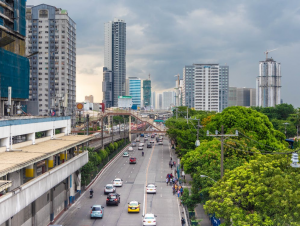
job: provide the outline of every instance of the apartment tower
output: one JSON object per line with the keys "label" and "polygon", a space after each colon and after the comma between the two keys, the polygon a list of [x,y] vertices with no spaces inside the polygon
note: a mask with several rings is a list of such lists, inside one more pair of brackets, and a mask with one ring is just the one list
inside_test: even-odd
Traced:
{"label": "apartment tower", "polygon": [[27,26],[28,26],[26,42],[26,53],[37,52],[39,54],[31,58],[30,63],[30,78],[28,112],[34,115],[46,116],[50,114],[53,115],[72,115],[72,125],[75,121],[76,93],[76,24],[69,16],[67,11],[46,4],[42,4],[37,6],[27,6],[26,13]]}
{"label": "apartment tower", "polygon": [[183,106],[187,106],[189,108],[194,108],[194,66],[192,65],[190,66],[185,66],[183,69],[183,79],[182,98],[182,104]]}
{"label": "apartment tower", "polygon": [[[104,66],[106,69],[103,73],[103,83],[107,82],[106,78],[110,76],[104,76],[111,72],[111,89],[109,90],[105,83],[103,87],[107,88],[103,90],[103,102],[108,106],[118,106],[118,96],[125,96],[126,92],[126,30],[126,24],[124,20],[119,19],[115,18],[114,21],[110,21],[104,24],[105,30],[104,59]],[[111,99],[105,99],[111,95]],[[106,94],[107,91],[110,94]]]}
{"label": "apartment tower", "polygon": [[229,82],[229,66],[219,66],[219,111],[221,112],[226,108],[228,107],[228,100]]}

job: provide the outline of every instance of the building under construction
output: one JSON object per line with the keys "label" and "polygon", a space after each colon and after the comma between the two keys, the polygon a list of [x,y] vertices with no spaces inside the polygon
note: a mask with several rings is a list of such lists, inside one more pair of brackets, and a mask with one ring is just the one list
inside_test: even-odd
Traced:
{"label": "building under construction", "polygon": [[256,105],[262,107],[273,107],[276,105],[281,103],[281,64],[276,62],[271,58],[266,57],[266,61],[260,61],[259,64],[259,76],[257,77],[256,84]]}
{"label": "building under construction", "polygon": [[145,80],[143,80],[143,106],[146,108],[151,106],[151,83],[150,76],[149,74],[149,79]]}

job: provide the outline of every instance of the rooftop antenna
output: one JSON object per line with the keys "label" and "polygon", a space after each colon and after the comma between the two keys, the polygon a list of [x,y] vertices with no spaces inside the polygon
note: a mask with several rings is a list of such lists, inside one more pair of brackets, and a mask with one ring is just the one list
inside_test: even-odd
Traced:
{"label": "rooftop antenna", "polygon": [[274,51],[278,49],[274,49],[272,50],[267,50],[263,53],[266,54],[266,61],[268,58],[268,53]]}

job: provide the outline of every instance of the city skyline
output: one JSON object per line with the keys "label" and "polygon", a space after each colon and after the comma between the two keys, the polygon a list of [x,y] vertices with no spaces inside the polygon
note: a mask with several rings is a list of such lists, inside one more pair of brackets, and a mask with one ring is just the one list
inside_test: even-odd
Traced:
{"label": "city skyline", "polygon": [[[102,101],[102,91],[94,85],[102,82],[102,69],[104,65],[104,37],[103,24],[115,17],[124,19],[127,24],[127,76],[135,76],[144,79],[150,71],[153,85],[153,91],[159,92],[165,89],[173,88],[174,81],[173,76],[178,73],[182,76],[182,67],[191,63],[218,63],[223,66],[226,62],[230,67],[230,86],[243,87],[255,87],[255,78],[259,75],[258,62],[264,60],[264,50],[278,48],[269,55],[282,64],[282,89],[281,96],[284,102],[290,103],[296,106],[300,105],[294,95],[287,90],[295,89],[300,80],[297,75],[297,56],[300,49],[300,45],[298,40],[297,19],[298,13],[296,9],[298,4],[296,1],[290,1],[283,4],[269,4],[271,1],[261,2],[242,2],[236,1],[218,2],[219,7],[215,7],[216,3],[191,1],[191,5],[181,2],[171,6],[166,2],[152,5],[148,3],[135,4],[131,1],[124,2],[118,1],[114,2],[104,1],[100,3],[92,1],[87,4],[75,0],[70,5],[68,1],[47,0],[43,3],[66,9],[77,24],[77,75],[78,79],[77,88],[77,101],[83,100],[84,95],[91,89],[97,103]],[[42,3],[36,0],[28,0],[26,4],[35,5]],[[266,15],[262,12],[267,8],[274,13]],[[211,18],[206,23],[198,24],[199,19],[204,21],[207,17]],[[82,12],[89,10],[89,17],[83,17]],[[183,39],[183,35],[191,37],[187,40]],[[294,80],[293,84],[288,84],[290,80]],[[155,20],[151,15],[157,15]],[[95,81],[92,85],[90,81]]]}

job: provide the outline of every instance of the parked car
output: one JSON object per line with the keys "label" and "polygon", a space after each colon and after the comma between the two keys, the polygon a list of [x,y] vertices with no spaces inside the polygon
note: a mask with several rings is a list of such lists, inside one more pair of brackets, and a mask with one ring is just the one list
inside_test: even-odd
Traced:
{"label": "parked car", "polygon": [[136,157],[131,157],[129,161],[129,164],[136,164]]}
{"label": "parked car", "polygon": [[107,184],[104,189],[104,195],[111,193],[112,193],[116,192],[116,188],[111,184]]}
{"label": "parked car", "polygon": [[148,143],[147,146],[147,148],[152,148],[152,144],[150,143]]}
{"label": "parked car", "polygon": [[120,202],[120,195],[116,193],[112,193],[108,195],[106,201],[106,205],[114,205],[118,206],[118,205]]}
{"label": "parked car", "polygon": [[93,205],[91,208],[90,218],[92,219],[93,218],[103,218],[104,211],[104,207],[100,205]]}

